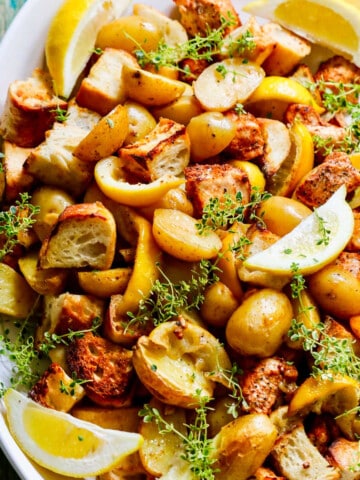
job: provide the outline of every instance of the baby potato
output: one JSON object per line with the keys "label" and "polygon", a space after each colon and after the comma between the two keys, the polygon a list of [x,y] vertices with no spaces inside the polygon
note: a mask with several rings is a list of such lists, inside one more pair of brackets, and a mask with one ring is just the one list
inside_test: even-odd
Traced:
{"label": "baby potato", "polygon": [[124,145],[134,143],[140,140],[152,130],[155,128],[157,122],[151,113],[142,105],[138,103],[129,100],[125,102],[124,106],[125,106],[127,112],[128,124],[128,133],[124,141]]}
{"label": "baby potato", "polygon": [[217,281],[206,289],[204,295],[204,300],[201,306],[201,314],[204,320],[209,324],[216,327],[224,327],[232,314],[235,311],[239,304],[231,290],[223,282]]}
{"label": "baby potato", "polygon": [[29,285],[22,275],[12,268],[4,263],[0,263],[0,286],[1,296],[0,313],[10,316],[20,318],[27,318],[30,314],[38,296],[38,295]]}
{"label": "baby potato", "polygon": [[129,15],[117,19],[104,25],[99,32],[96,41],[96,47],[103,49],[107,47],[115,48],[125,50],[131,53],[135,50],[140,48],[148,52],[156,49],[160,40],[162,37],[162,33],[154,23],[138,15]]}
{"label": "baby potato", "polygon": [[197,99],[194,95],[187,95],[185,91],[184,94],[176,100],[168,105],[161,107],[156,107],[151,111],[158,120],[161,116],[167,118],[187,126],[192,118],[203,113],[203,109]]}
{"label": "baby potato", "polygon": [[182,95],[186,87],[186,84],[177,80],[174,80],[167,77],[138,68],[131,67],[128,65],[124,65],[123,70],[123,79],[126,85],[127,93],[130,98],[146,106],[158,106],[165,105],[174,101]]}
{"label": "baby potato", "polygon": [[218,111],[222,112],[234,107],[238,103],[243,103],[253,92],[260,84],[265,76],[264,70],[258,65],[252,62],[246,62],[240,57],[226,59],[220,62],[214,63],[205,69],[196,80],[193,85],[195,95],[204,109]]}
{"label": "baby potato", "polygon": [[251,414],[242,416],[224,426],[217,435],[213,438],[214,455],[217,460],[213,467],[220,469],[215,476],[216,479],[227,480],[246,480],[254,474],[257,469],[261,466],[272,449],[276,440],[278,433],[276,428],[267,415],[258,413]]}
{"label": "baby potato", "polygon": [[128,267],[108,269],[110,270],[81,271],[77,272],[77,276],[80,287],[88,294],[103,298],[107,298],[117,294],[123,294],[125,291],[132,273],[132,268]]}
{"label": "baby potato", "polygon": [[160,248],[170,255],[185,261],[195,262],[204,259],[210,259],[215,257],[221,248],[222,244],[221,240],[215,232],[210,232],[204,235],[199,234],[196,225],[196,219],[185,213],[174,209],[160,209],[155,209],[153,223],[153,235]]}
{"label": "baby potato", "polygon": [[39,207],[39,213],[37,213],[35,217],[36,221],[33,227],[40,241],[42,241],[49,235],[59,216],[67,206],[74,204],[74,200],[67,192],[55,187],[44,185],[33,191],[32,198],[32,204]]}
{"label": "baby potato", "polygon": [[310,209],[302,203],[294,199],[281,196],[274,195],[262,202],[258,211],[258,215],[263,219],[267,227],[271,232],[280,236],[284,236],[294,228],[304,219],[312,213]]}
{"label": "baby potato", "polygon": [[159,208],[168,208],[178,210],[183,212],[191,216],[193,215],[194,211],[193,205],[188,198],[184,189],[180,188],[174,188],[168,191],[159,201],[152,205],[140,209],[140,213],[146,218],[150,221],[152,221],[155,210]]}
{"label": "baby potato", "polygon": [[308,279],[308,284],[309,290],[317,304],[326,312],[342,320],[348,320],[349,318],[360,314],[360,255],[357,253],[343,252],[336,260],[312,275]]}
{"label": "baby potato", "polygon": [[226,338],[228,343],[234,350],[242,355],[254,355],[260,357],[267,357],[273,355],[281,345],[285,339],[293,317],[293,311],[291,303],[285,293],[271,288],[266,288],[256,291],[248,296],[235,311],[230,318],[226,327]]}
{"label": "baby potato", "polygon": [[226,117],[220,112],[206,112],[191,118],[191,119],[187,127],[187,131],[190,141],[191,156],[194,161],[200,161],[214,156],[222,151],[231,141],[234,137],[236,132],[236,124]]}

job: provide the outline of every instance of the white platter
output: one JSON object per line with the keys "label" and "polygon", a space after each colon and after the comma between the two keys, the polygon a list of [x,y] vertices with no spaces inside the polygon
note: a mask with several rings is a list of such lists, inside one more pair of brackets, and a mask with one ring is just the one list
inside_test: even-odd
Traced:
{"label": "white platter", "polygon": [[[6,99],[8,86],[12,81],[27,78],[32,72],[34,68],[44,64],[44,58],[43,47],[49,23],[51,19],[64,0],[28,0],[16,17],[0,43],[0,115]],[[71,478],[55,474],[32,463],[21,451],[12,437],[7,427],[3,402],[0,401],[0,446],[22,480],[65,480]],[[157,8],[167,14],[173,12],[175,8],[171,0],[134,0],[133,3],[145,3]],[[0,355],[0,381],[4,381],[9,369]],[[234,4],[239,12],[248,0],[234,0]],[[131,13],[131,6],[125,13]],[[246,18],[246,14],[242,13],[241,18]]]}

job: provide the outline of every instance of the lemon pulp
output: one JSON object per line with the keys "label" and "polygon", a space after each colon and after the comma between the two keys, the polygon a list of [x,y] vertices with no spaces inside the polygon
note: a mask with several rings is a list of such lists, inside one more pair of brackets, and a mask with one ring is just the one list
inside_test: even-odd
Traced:
{"label": "lemon pulp", "polygon": [[[64,458],[83,458],[90,454],[99,448],[101,442],[92,432],[83,428],[74,426],[69,423],[62,420],[61,421],[51,413],[35,409],[29,408],[24,411],[23,418],[24,427],[29,435],[35,442],[38,446],[48,453],[54,455],[58,455]],[[61,442],[57,441],[61,437]]]}
{"label": "lemon pulp", "polygon": [[[337,35],[337,42],[344,47],[352,51],[358,50],[359,45],[357,35],[349,21],[330,8],[313,2],[308,0],[288,0],[277,7],[274,12],[277,19],[287,23],[293,27],[312,34],[321,41],[327,44],[331,44],[334,40],[334,31],[341,32],[341,35]],[[321,17],[321,22],[318,21]]]}

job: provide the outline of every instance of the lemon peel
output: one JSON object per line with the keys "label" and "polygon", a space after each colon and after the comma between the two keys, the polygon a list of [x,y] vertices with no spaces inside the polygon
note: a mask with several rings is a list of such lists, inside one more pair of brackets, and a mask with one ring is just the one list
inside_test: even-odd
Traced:
{"label": "lemon peel", "polygon": [[112,156],[101,160],[96,164],[94,172],[95,179],[101,191],[109,198],[122,204],[134,207],[145,207],[157,202],[170,190],[184,183],[185,179],[171,175],[165,175],[148,184],[142,183],[130,184],[125,179],[125,174],[123,170],[124,164],[124,160],[118,157]]}
{"label": "lemon peel", "polygon": [[27,455],[40,465],[54,472],[72,477],[79,478],[98,475],[110,470],[124,458],[139,449],[143,440],[140,434],[101,428],[95,424],[75,418],[69,414],[44,407],[14,389],[8,389],[4,397],[9,428],[15,440]]}
{"label": "lemon peel", "polygon": [[57,95],[65,98],[69,97],[80,75],[91,55],[94,48],[97,35],[101,27],[115,18],[120,16],[128,5],[130,0],[65,0],[53,18],[48,31],[45,44],[45,57],[47,66],[54,83],[54,88]]}
{"label": "lemon peel", "polygon": [[351,59],[356,65],[360,67],[360,5],[352,0],[256,0],[247,4],[243,9],[247,13],[265,18],[274,21],[313,42],[326,47]]}
{"label": "lemon peel", "polygon": [[321,206],[291,231],[268,248],[246,259],[243,264],[248,268],[271,272],[275,274],[284,275],[293,273],[295,267],[297,273],[304,274],[314,273],[335,259],[348,243],[352,235],[354,227],[354,218],[352,210],[346,200],[347,188],[343,185]]}

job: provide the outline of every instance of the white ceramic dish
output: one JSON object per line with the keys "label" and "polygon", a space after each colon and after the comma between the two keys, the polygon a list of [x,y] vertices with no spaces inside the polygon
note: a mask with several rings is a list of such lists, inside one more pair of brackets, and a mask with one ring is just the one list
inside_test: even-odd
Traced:
{"label": "white ceramic dish", "polygon": [[[0,43],[0,115],[4,105],[9,84],[14,80],[27,78],[35,67],[44,65],[44,55],[43,48],[49,23],[51,19],[64,0],[28,0],[16,17]],[[4,405],[1,400],[0,405],[0,446],[22,480],[65,480],[70,478],[55,474],[32,463],[21,451],[12,437],[6,425]],[[169,0],[141,0],[141,3],[150,4],[169,15],[174,9],[174,4]],[[4,358],[0,356],[0,380],[5,382],[9,376],[9,365],[5,363]],[[234,4],[239,12],[248,0],[234,0]],[[131,6],[125,13],[131,13]],[[245,19],[246,14],[240,16]]]}

